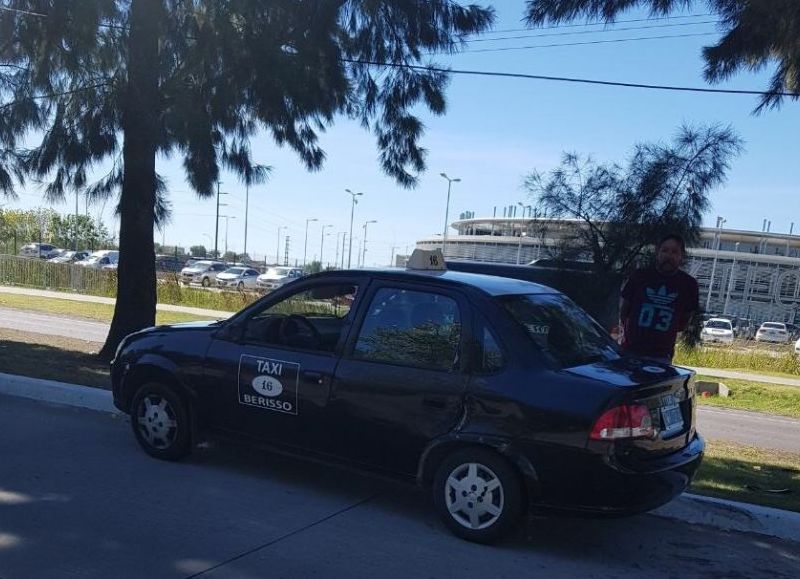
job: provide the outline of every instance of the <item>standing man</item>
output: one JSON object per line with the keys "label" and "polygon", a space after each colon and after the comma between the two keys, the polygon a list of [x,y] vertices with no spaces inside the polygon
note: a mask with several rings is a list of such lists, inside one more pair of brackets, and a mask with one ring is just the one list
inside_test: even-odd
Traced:
{"label": "standing man", "polygon": [[685,242],[680,235],[670,234],[663,237],[656,246],[655,265],[636,270],[627,281],[621,291],[620,312],[620,322],[623,332],[621,347],[624,353],[668,363],[672,361],[677,334],[686,328],[691,317],[698,309],[699,297],[697,280],[680,269],[685,257]]}

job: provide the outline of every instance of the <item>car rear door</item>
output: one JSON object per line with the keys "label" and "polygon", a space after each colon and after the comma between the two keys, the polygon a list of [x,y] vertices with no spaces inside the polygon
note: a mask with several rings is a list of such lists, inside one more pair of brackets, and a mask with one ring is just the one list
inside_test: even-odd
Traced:
{"label": "car rear door", "polygon": [[462,416],[467,375],[463,367],[464,324],[470,320],[468,302],[460,293],[432,286],[391,282],[379,283],[373,282],[336,372],[329,410],[331,446],[336,453],[350,460],[398,473],[414,475],[420,455],[430,441],[453,430]]}

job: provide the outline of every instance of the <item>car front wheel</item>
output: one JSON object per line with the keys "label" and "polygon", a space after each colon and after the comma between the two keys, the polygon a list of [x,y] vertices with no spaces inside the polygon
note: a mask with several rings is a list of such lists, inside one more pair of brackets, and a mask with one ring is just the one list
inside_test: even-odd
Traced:
{"label": "car front wheel", "polygon": [[518,522],[523,512],[523,493],[520,478],[515,469],[502,457],[493,451],[477,448],[458,450],[446,458],[437,471],[434,481],[434,500],[438,513],[445,525],[456,535],[467,540],[480,543],[491,543],[508,534]]}
{"label": "car front wheel", "polygon": [[140,387],[134,396],[131,408],[131,424],[137,441],[148,454],[158,459],[175,461],[186,457],[191,451],[191,433],[190,416],[185,402],[180,395],[167,385],[156,383],[149,383]]}
{"label": "car front wheel", "polygon": [[208,277],[204,277],[202,280],[202,287],[209,287],[210,285],[210,281]]}

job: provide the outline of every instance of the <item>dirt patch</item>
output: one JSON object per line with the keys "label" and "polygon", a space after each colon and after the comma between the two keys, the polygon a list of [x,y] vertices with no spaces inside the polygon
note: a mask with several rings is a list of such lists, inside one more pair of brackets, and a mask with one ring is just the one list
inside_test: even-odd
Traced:
{"label": "dirt patch", "polygon": [[110,385],[109,369],[107,364],[98,359],[96,355],[103,344],[83,340],[0,328],[0,372],[109,389]]}

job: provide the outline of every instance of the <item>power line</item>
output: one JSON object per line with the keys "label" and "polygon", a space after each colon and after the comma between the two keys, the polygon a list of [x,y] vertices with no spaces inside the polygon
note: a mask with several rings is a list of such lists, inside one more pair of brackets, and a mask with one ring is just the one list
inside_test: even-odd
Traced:
{"label": "power line", "polygon": [[665,24],[642,26],[637,26],[598,30],[586,30],[539,34],[531,34],[492,38],[479,38],[467,41],[468,43],[489,42],[509,40],[515,40],[531,38],[537,38],[595,34],[619,32],[638,30],[668,28],[691,26],[710,24],[716,24],[720,22],[719,20],[704,20],[706,21],[675,23],[673,24]]}
{"label": "power line", "polygon": [[[702,13],[688,15],[670,16],[652,17],[636,19],[620,20],[610,22],[604,21],[598,21],[576,24],[562,24],[539,27],[537,28],[541,30],[557,29],[609,25],[626,24],[633,23],[683,19],[707,17],[717,15],[713,13]],[[518,32],[531,31],[530,27],[526,28],[506,29],[484,32],[481,34],[494,34]]]}
{"label": "power line", "polygon": [[516,47],[486,48],[488,49],[466,49],[453,54],[453,56],[466,53],[475,53],[498,52],[524,50],[559,47],[563,47],[606,44],[632,42],[636,41],[657,40],[695,37],[715,35],[718,33],[712,32],[706,32],[702,33],[695,33],[657,36],[628,38],[566,43],[557,43]]}
{"label": "power line", "polygon": [[[450,69],[420,65],[412,65],[401,63],[389,63],[373,61],[364,61],[352,59],[342,59],[342,61],[354,64],[383,67],[404,68],[438,73],[477,76],[539,80],[632,88],[673,91],[724,94],[749,95],[763,96],[765,92],[753,90],[719,89],[700,87],[688,87],[668,85],[658,85],[622,82],[577,78],[513,73],[459,69]],[[781,92],[774,95],[778,96],[800,98],[800,93]]]}

